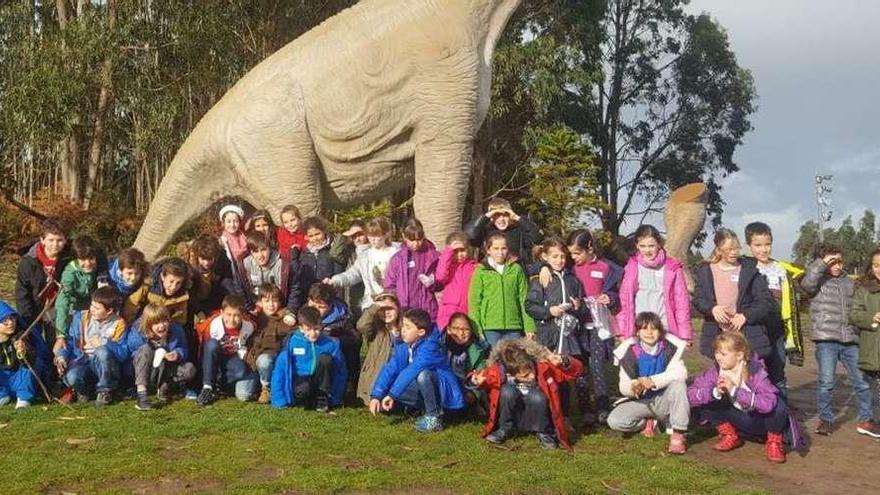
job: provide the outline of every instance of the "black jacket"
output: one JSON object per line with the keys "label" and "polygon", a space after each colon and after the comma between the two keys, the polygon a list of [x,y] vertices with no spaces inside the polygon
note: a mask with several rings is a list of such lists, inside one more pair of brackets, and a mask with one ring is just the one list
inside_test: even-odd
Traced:
{"label": "black jacket", "polygon": [[342,236],[338,236],[316,252],[312,252],[307,248],[303,249],[297,256],[291,253],[292,270],[299,275],[302,291],[305,296],[313,284],[338,274],[344,272],[353,251],[353,246],[345,242]]}
{"label": "black jacket", "polygon": [[488,236],[495,232],[501,232],[507,237],[510,254],[520,259],[524,267],[532,263],[531,250],[539,240],[540,230],[527,216],[520,216],[518,222],[512,222],[510,227],[504,231],[499,231],[494,225],[491,220],[484,215],[480,216],[466,226],[464,232],[468,237],[472,246],[482,249],[484,243]]}
{"label": "black jacket", "polygon": [[[743,314],[747,320],[741,331],[750,344],[753,351],[763,358],[771,353],[771,345],[765,324],[766,319],[775,307],[774,301],[769,291],[767,279],[758,271],[755,259],[750,258],[740,258],[741,266],[738,283],[738,293],[736,311]],[[703,263],[697,268],[695,276],[695,289],[692,303],[702,315],[704,319],[701,336],[700,349],[701,353],[710,358],[714,357],[713,343],[716,336],[720,333],[720,329],[712,314],[712,309],[716,304],[713,275],[709,263]]]}
{"label": "black jacket", "polygon": [[[18,268],[15,289],[16,309],[26,325],[30,325],[43,309],[40,294],[46,286],[48,281],[47,276],[37,257],[37,247],[40,241],[38,240],[19,251],[21,258]],[[59,256],[53,276],[54,281],[60,281],[61,275],[66,265],[71,259],[68,244]]]}
{"label": "black jacket", "polygon": [[[582,284],[573,273],[566,270],[561,273],[553,273],[550,284],[545,289],[536,277],[531,280],[525,303],[525,311],[536,321],[538,342],[555,352],[560,348],[560,328],[557,318],[552,316],[550,312],[550,307],[565,303],[571,303],[572,298],[582,300],[584,296]],[[563,339],[561,348],[564,355],[581,355],[582,351],[579,340],[581,324],[587,312],[585,305],[582,301],[578,310],[572,308],[566,313],[574,317],[576,321],[570,321],[572,328],[566,328],[568,335],[562,335]]]}

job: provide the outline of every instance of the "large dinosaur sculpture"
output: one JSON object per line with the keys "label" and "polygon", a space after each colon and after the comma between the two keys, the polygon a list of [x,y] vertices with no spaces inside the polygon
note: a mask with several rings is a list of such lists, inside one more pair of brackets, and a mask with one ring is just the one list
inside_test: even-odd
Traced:
{"label": "large dinosaur sculpture", "polygon": [[430,239],[441,240],[448,232],[459,229],[472,163],[472,141],[489,108],[492,57],[497,40],[522,0],[364,0],[299,37],[252,69],[204,116],[178,151],[161,183],[134,245],[153,260],[182,225],[223,196],[238,195],[254,205],[265,206],[276,216],[284,204],[293,203],[310,214],[323,207],[339,207],[378,199],[415,182],[414,208]]}
{"label": "large dinosaur sculpture", "polygon": [[[675,190],[671,193],[664,212],[664,221],[666,228],[666,242],[665,246],[667,253],[686,264],[688,257],[688,251],[694,240],[704,227],[707,212],[708,190],[704,183],[691,183]],[[685,272],[689,290],[693,291],[694,285],[692,273],[687,268]]]}

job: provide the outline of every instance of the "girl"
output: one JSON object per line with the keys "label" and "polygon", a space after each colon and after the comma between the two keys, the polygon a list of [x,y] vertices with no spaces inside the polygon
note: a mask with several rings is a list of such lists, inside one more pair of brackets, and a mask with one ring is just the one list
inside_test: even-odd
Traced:
{"label": "girl", "polygon": [[869,259],[869,265],[866,269],[856,289],[849,315],[850,323],[860,329],[859,340],[859,353],[858,366],[865,376],[867,380],[873,383],[872,391],[879,392],[878,382],[880,382],[880,249],[874,249]]}
{"label": "girl", "polygon": [[343,272],[348,263],[351,251],[342,236],[335,236],[330,233],[327,223],[323,218],[315,216],[304,219],[302,229],[305,233],[307,243],[305,248],[292,267],[300,274],[303,291],[308,291],[313,284],[329,278]]}
{"label": "girl", "polygon": [[367,236],[370,246],[358,255],[354,263],[345,271],[324,281],[338,287],[350,287],[360,282],[364,283],[364,294],[360,302],[361,309],[365,310],[371,306],[374,296],[382,292],[386,273],[391,258],[399,249],[399,243],[391,243],[391,224],[386,218],[378,218],[370,221],[367,226]]}
{"label": "girl", "polygon": [[767,357],[772,349],[764,322],[774,308],[774,303],[770,294],[766,278],[760,274],[754,258],[740,258],[740,245],[736,234],[727,229],[720,229],[715,233],[714,242],[715,248],[709,260],[698,267],[696,271],[694,306],[703,314],[704,320],[700,347],[701,353],[708,357],[713,355],[713,341],[720,332],[736,331],[743,334],[749,343],[752,350],[762,358]]}
{"label": "girl", "polygon": [[293,205],[287,205],[282,208],[280,217],[282,224],[282,228],[277,228],[275,231],[277,246],[282,257],[289,260],[291,255],[290,250],[295,247],[302,251],[305,247],[307,243],[305,234],[302,229],[302,217],[299,209]]}
{"label": "girl", "polygon": [[365,405],[370,403],[370,394],[375,380],[384,365],[390,357],[393,345],[399,341],[400,333],[400,306],[396,295],[390,292],[382,292],[375,297],[373,305],[362,314],[357,323],[357,328],[367,342],[367,352],[361,367],[360,375],[357,386],[357,397],[361,399]]}
{"label": "girl", "polygon": [[633,233],[636,242],[637,254],[629,258],[620,287],[620,311],[617,316],[618,337],[631,338],[635,328],[635,315],[642,312],[652,312],[658,315],[669,333],[691,343],[692,335],[689,298],[682,262],[667,255],[663,247],[663,240],[658,230],[650,225],[642,225]]}
{"label": "girl", "polygon": [[435,272],[438,261],[439,255],[434,245],[426,239],[422,223],[416,219],[409,219],[403,231],[404,245],[390,260],[384,283],[385,290],[396,293],[402,306],[408,308],[419,308],[428,312],[432,320],[436,320],[438,309],[437,299],[434,293],[435,283]]}
{"label": "girl", "polygon": [[236,205],[230,204],[221,208],[219,215],[223,230],[220,238],[220,242],[224,249],[228,263],[232,270],[233,277],[236,290],[239,290],[242,285],[241,275],[243,271],[242,263],[243,259],[249,255],[245,235],[241,228],[244,215],[243,209]]}
{"label": "girl", "polygon": [[508,257],[507,237],[502,233],[497,232],[489,235],[486,241],[485,248],[487,255],[483,262],[475,270],[469,290],[468,304],[469,316],[476,329],[491,346],[495,346],[500,340],[522,338],[525,332],[534,339],[535,322],[525,309],[525,304],[528,288],[525,274],[520,264]]}
{"label": "girl", "polygon": [[277,248],[276,232],[278,230],[268,211],[264,209],[262,210],[256,210],[247,221],[245,229],[246,233],[252,231],[260,232],[264,234],[269,242],[272,248]]}
{"label": "girl", "polygon": [[459,380],[467,405],[474,408],[479,415],[485,415],[484,401],[485,395],[473,386],[468,379],[471,373],[485,368],[490,348],[484,341],[474,334],[472,326],[467,314],[458,312],[452,315],[441,339],[442,346],[446,351],[446,357],[453,371]]}
{"label": "girl", "polygon": [[468,291],[477,263],[473,256],[473,251],[469,246],[469,240],[463,232],[454,232],[447,237],[446,246],[439,257],[435,274],[436,282],[442,290],[437,318],[437,323],[440,328],[445,328],[449,325],[451,316],[455,313],[468,313]]}
{"label": "girl", "polygon": [[689,422],[689,406],[686,387],[687,371],[681,358],[687,343],[673,335],[667,335],[658,316],[653,313],[640,313],[636,319],[636,337],[624,340],[613,352],[619,369],[619,389],[624,398],[619,401],[608,417],[608,424],[611,429],[624,432],[633,432],[641,430],[646,437],[653,437],[657,419],[672,428],[668,449],[669,454],[682,454],[686,452],[685,436]]}
{"label": "girl", "polygon": [[789,429],[793,449],[800,446],[800,433],[797,421],[790,417],[784,401],[778,399],[778,392],[769,379],[762,361],[755,355],[750,353],[749,344],[743,335],[737,332],[723,332],[712,341],[715,365],[696,378],[687,390],[688,400],[698,418],[715,426],[719,435],[719,440],[713,447],[716,451],[726,452],[737,448],[743,444],[740,434],[761,439],[766,438],[765,451],[768,461],[778,463],[785,462],[784,433]]}

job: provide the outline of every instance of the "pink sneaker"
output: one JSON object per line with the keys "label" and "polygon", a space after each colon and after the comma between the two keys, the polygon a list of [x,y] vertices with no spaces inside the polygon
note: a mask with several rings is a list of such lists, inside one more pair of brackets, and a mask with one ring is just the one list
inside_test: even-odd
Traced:
{"label": "pink sneaker", "polygon": [[653,418],[649,418],[645,420],[645,424],[641,433],[645,438],[653,438],[655,435],[655,431],[657,424],[657,420]]}
{"label": "pink sneaker", "polygon": [[674,432],[670,435],[670,439],[668,449],[668,453],[673,454],[680,455],[686,453],[687,449],[685,437],[683,433],[678,432]]}

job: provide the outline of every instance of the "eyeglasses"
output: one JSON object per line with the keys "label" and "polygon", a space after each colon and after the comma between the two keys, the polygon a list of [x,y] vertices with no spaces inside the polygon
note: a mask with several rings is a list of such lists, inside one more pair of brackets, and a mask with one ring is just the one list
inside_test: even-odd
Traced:
{"label": "eyeglasses", "polygon": [[454,326],[447,327],[451,330],[462,331],[471,331],[471,328],[462,326],[453,325]]}

